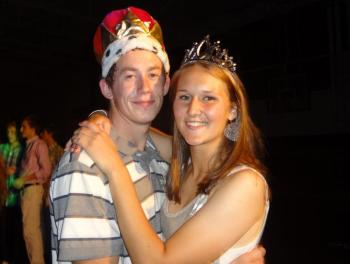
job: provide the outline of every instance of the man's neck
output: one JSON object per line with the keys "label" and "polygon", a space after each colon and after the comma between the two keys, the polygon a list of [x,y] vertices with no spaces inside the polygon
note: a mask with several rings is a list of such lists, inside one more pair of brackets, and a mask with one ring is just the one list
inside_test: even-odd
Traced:
{"label": "man's neck", "polygon": [[14,142],[9,142],[10,146],[13,148],[17,147],[20,143],[18,142],[20,141],[12,141]]}
{"label": "man's neck", "polygon": [[144,150],[144,149],[147,139],[149,133],[150,125],[137,124],[130,122],[124,122],[126,121],[120,118],[119,119],[117,115],[110,115],[110,117],[112,125],[111,135],[112,139],[116,142],[117,138],[120,137],[128,141],[134,145],[140,150]]}
{"label": "man's neck", "polygon": [[26,139],[27,142],[29,142],[36,138],[38,136],[35,134],[28,136]]}

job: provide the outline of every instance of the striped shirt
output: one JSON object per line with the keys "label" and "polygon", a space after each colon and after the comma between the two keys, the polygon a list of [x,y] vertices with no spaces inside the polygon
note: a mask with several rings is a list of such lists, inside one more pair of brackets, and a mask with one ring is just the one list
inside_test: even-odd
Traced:
{"label": "striped shirt", "polygon": [[[50,214],[52,226],[52,253],[53,263],[69,263],[76,260],[94,259],[112,256],[119,256],[119,263],[131,263],[123,242],[116,219],[116,213],[109,187],[108,179],[95,164],[86,152],[82,151],[79,155],[66,152],[61,159],[57,168],[53,175],[50,188]],[[118,147],[121,156],[131,176],[146,216],[159,236],[163,238],[160,226],[160,209],[165,197],[164,187],[166,175],[170,165],[161,158],[157,149],[149,136],[144,151],[139,151],[131,143],[124,140],[118,140]]]}

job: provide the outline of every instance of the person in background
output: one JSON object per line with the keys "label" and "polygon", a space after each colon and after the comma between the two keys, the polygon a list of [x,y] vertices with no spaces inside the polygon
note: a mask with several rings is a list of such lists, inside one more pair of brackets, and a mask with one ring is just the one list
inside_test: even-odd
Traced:
{"label": "person in background", "polygon": [[172,263],[230,263],[257,246],[262,235],[269,210],[269,190],[264,176],[265,168],[260,159],[260,155],[263,148],[259,131],[250,118],[245,90],[236,72],[236,65],[226,51],[221,49],[219,42],[211,43],[208,36],[198,43],[194,43],[191,49],[187,50],[181,67],[173,76],[171,86],[171,98],[173,106],[174,122],[172,161],[167,186],[167,197],[161,209],[161,227],[166,241],[162,241],[150,226],[140,205],[132,179],[118,154],[118,146],[104,130],[90,122],[83,122],[72,138],[73,143],[80,145],[91,157],[100,169],[107,175],[121,232],[133,263],[157,263],[161,264]]}
{"label": "person in background", "polygon": [[[3,209],[5,205],[6,196],[7,196],[6,180],[7,176],[6,174],[5,163],[1,156],[0,157],[0,214]],[[0,258],[1,260],[1,256]]]}
{"label": "person in background", "polygon": [[[56,138],[56,131],[55,127],[52,123],[48,123],[50,124],[45,125],[42,130],[40,134],[41,139],[45,141],[48,146],[50,162],[51,162],[51,167],[54,171],[58,162],[62,156],[64,152],[63,148],[57,143]],[[49,203],[48,191],[49,187],[50,179],[44,184],[44,203],[42,217],[42,221],[44,242],[45,260],[47,264],[51,263],[51,248],[50,244],[51,242],[50,238],[51,230],[50,224]]]}
{"label": "person in background", "polygon": [[5,230],[6,223],[5,214],[4,214],[6,195],[7,197],[6,179],[7,175],[6,174],[5,164],[4,161],[0,155],[0,263],[3,264],[8,264],[8,261],[6,255],[7,251],[5,248],[7,245],[4,238],[6,229]]}
{"label": "person in background", "polygon": [[17,125],[15,121],[11,121],[6,125],[7,137],[7,143],[0,144],[0,162],[2,166],[4,174],[3,176],[2,183],[4,189],[2,193],[3,209],[1,212],[0,221],[0,260],[2,264],[9,263],[20,263],[23,258],[22,254],[16,251],[23,248],[23,242],[21,218],[21,211],[19,205],[19,191],[13,187],[13,183],[18,176],[22,154],[24,148],[20,141],[19,132]]}
{"label": "person in background", "polygon": [[[8,142],[0,145],[0,155],[3,161],[6,172],[7,178],[7,184],[9,188],[12,184],[15,179],[16,173],[18,173],[19,161],[20,163],[23,147],[19,139],[19,135],[16,123],[15,121],[11,121],[6,125]],[[9,206],[16,204],[18,194],[19,193],[12,189],[10,189],[6,201],[6,205]]]}
{"label": "person in background", "polygon": [[23,139],[26,139],[26,146],[21,164],[20,177],[15,181],[14,186],[18,189],[22,189],[21,194],[21,202],[23,229],[23,233],[28,256],[30,263],[40,264],[45,263],[44,256],[41,223],[41,211],[43,203],[43,199],[44,189],[43,184],[45,184],[51,175],[51,166],[47,144],[38,136],[40,132],[40,124],[38,118],[33,115],[28,115],[23,119],[20,131],[21,131]]}
{"label": "person in background", "polygon": [[52,169],[54,169],[64,152],[63,148],[58,144],[56,138],[55,139],[56,133],[56,131],[53,124],[49,124],[43,128],[40,134],[41,139],[45,141],[48,146],[49,152],[49,156],[51,164]]}

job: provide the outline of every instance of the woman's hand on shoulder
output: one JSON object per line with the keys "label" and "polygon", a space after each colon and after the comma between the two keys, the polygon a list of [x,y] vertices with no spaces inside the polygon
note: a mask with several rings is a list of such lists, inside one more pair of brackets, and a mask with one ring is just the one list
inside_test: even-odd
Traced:
{"label": "woman's hand on shoulder", "polygon": [[106,114],[106,112],[101,110],[96,110],[90,114],[88,119],[87,122],[94,124],[100,128],[101,130],[105,132],[109,135],[111,130],[112,125],[110,120]]}
{"label": "woman's hand on shoulder", "polygon": [[264,264],[265,262],[265,256],[266,252],[265,248],[261,245],[259,245],[250,251],[242,255],[231,263],[232,264]]}
{"label": "woman's hand on shoulder", "polygon": [[96,125],[88,121],[84,121],[80,123],[79,122],[80,128],[75,131],[72,140],[73,144],[79,145],[81,147],[86,151],[101,169],[107,174],[113,172],[115,168],[115,160],[119,158],[117,146],[116,145],[108,134],[103,129]]}
{"label": "woman's hand on shoulder", "polygon": [[[82,122],[87,122],[97,126],[100,130],[105,132],[109,135],[112,127],[111,122],[107,116],[107,113],[103,110],[96,110],[89,114],[89,115],[87,120],[86,120]],[[65,151],[69,151],[75,153],[80,153],[81,149],[82,148],[78,145],[73,143],[71,138],[66,144],[64,149]],[[74,131],[76,132],[79,128]]]}

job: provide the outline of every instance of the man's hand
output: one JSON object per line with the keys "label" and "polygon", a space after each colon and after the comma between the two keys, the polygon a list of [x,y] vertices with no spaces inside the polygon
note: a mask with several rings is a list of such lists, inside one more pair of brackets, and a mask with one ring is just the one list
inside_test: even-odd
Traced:
{"label": "man's hand", "polygon": [[77,145],[73,143],[71,137],[68,142],[67,142],[65,146],[64,151],[69,151],[73,153],[80,153],[81,150],[79,145]]}
{"label": "man's hand", "polygon": [[249,252],[246,253],[242,255],[230,264],[264,264],[264,257],[266,253],[266,251],[264,247],[260,245],[258,246]]}
{"label": "man's hand", "polygon": [[6,171],[7,176],[9,176],[15,173],[16,171],[16,167],[15,166],[11,166],[7,168]]}
{"label": "man's hand", "polygon": [[25,183],[24,179],[21,177],[19,178],[17,178],[13,183],[13,187],[19,190],[23,188]]}

